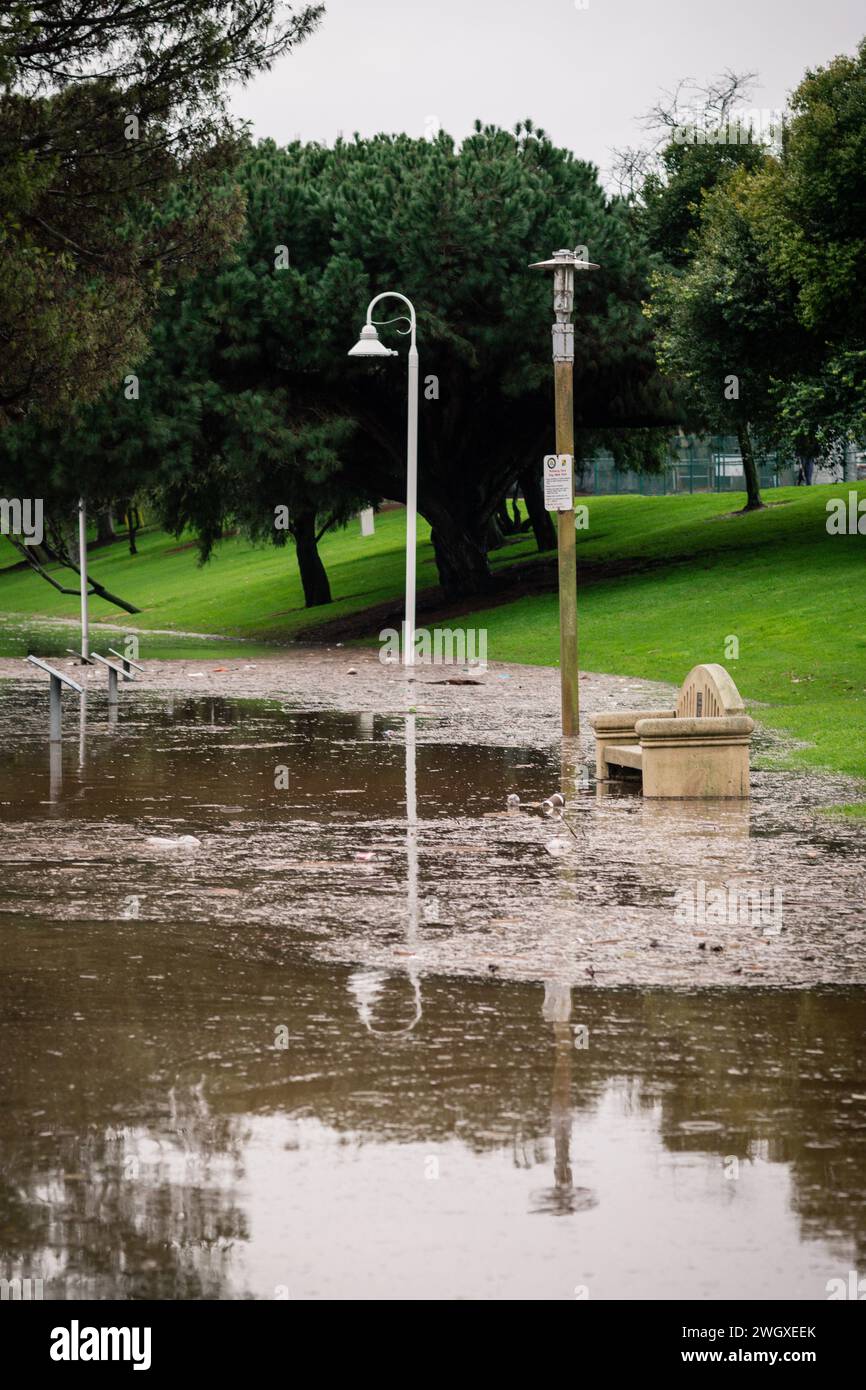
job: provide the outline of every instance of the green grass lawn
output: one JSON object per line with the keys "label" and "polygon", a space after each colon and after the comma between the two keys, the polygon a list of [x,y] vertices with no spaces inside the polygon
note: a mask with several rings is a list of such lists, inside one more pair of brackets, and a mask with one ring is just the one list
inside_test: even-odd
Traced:
{"label": "green grass lawn", "polygon": [[[727,517],[732,501],[710,495],[671,498],[609,497],[590,501],[590,529],[579,533],[578,561],[665,561],[646,571],[583,584],[579,597],[580,661],[583,669],[680,682],[692,665],[706,660],[726,664],[745,698],[766,703],[756,713],[761,721],[809,745],[791,752],[790,764],[822,766],[866,777],[866,536],[830,536],[826,530],[826,502],[829,496],[847,496],[850,486],[778,489],[766,493],[769,502],[782,504],[745,517]],[[558,656],[558,608],[555,595],[544,594],[466,616],[466,626],[487,627],[489,658],[554,665]],[[738,638],[739,658],[726,657],[726,639]],[[866,486],[858,484],[858,495],[866,498]]]}
{"label": "green grass lawn", "polygon": [[[728,515],[745,500],[738,494],[646,498],[626,495],[588,499],[590,528],[578,532],[580,645],[582,669],[680,682],[693,663],[718,660],[728,666],[745,697],[766,705],[755,712],[762,721],[808,746],[791,751],[790,764],[822,766],[866,777],[866,623],[863,618],[866,536],[829,536],[825,524],[828,497],[847,497],[851,485],[768,490],[769,510],[741,518]],[[142,636],[143,657],[256,654],[257,644],[290,641],[312,625],[402,597],[404,513],[394,510],[377,516],[375,537],[361,539],[357,523],[324,538],[320,547],[335,599],[330,607],[305,610],[293,551],[226,540],[207,566],[199,567],[194,546],[153,531],[140,536],[140,555],[130,558],[124,541],[91,553],[91,569],[107,586],[143,609],[131,618],[98,599],[91,600],[92,617],[139,628],[222,634],[236,641],[204,646],[193,638]],[[51,656],[76,643],[76,630],[50,629],[44,620],[77,616],[77,599],[59,594],[30,572],[0,568],[0,655],[22,655],[29,649]],[[556,595],[539,594],[475,611],[448,624],[487,628],[489,659],[554,665],[559,654]],[[419,523],[418,587],[437,582],[428,528]],[[533,557],[534,543],[524,536],[491,556],[495,568]],[[739,658],[725,655],[729,637],[739,640]],[[17,558],[3,540],[0,567]],[[596,577],[600,566],[617,567],[617,577]]]}
{"label": "green grass lawn", "polygon": [[[200,566],[192,538],[174,539],[157,530],[143,532],[138,538],[139,555],[131,557],[125,540],[90,552],[89,570],[110,590],[143,610],[133,616],[96,597],[90,600],[91,622],[103,621],[138,628],[219,634],[281,644],[295,639],[305,629],[392,599],[399,600],[403,592],[405,516],[401,509],[378,514],[374,537],[361,538],[357,520],[344,530],[325,535],[319,548],[330,579],[334,602],[326,607],[306,610],[293,547],[256,546],[237,538],[220,543],[207,565]],[[39,644],[42,655],[56,654],[77,643],[75,631],[46,630],[44,619],[78,617],[78,598],[62,595],[26,568],[10,569],[20,558],[5,539],[0,536],[0,655],[17,656]],[[190,640],[153,636],[140,639],[144,657],[193,655],[202,645]],[[419,517],[418,588],[438,583],[428,527]],[[532,538],[520,537],[494,563],[536,553]],[[53,568],[51,572],[70,588],[78,581],[74,573]],[[240,649],[219,645],[223,656]],[[38,626],[27,620],[40,618]]]}

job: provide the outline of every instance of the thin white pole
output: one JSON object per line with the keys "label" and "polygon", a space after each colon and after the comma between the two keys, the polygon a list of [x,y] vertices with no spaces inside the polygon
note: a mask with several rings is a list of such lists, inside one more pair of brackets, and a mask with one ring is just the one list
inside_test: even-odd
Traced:
{"label": "thin white pole", "polygon": [[403,654],[403,665],[414,666],[415,651],[416,579],[418,423],[419,360],[417,349],[413,342],[408,355],[407,493],[406,502],[406,582]]}
{"label": "thin white pole", "polygon": [[89,627],[88,604],[87,559],[87,543],[86,532],[87,520],[85,500],[82,496],[79,500],[79,555],[81,610],[81,656],[84,661],[89,660]]}

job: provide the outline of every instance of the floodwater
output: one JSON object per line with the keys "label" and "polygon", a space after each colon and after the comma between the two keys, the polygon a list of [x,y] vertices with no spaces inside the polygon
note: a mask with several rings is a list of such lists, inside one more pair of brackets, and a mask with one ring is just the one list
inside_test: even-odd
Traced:
{"label": "floodwater", "polygon": [[[278,703],[125,692],[116,714],[91,695],[79,728],[77,704],[66,703],[62,753],[49,757],[44,690],[8,684],[0,693],[2,858],[0,1013],[0,1277],[41,1278],[49,1298],[827,1298],[827,1282],[866,1268],[866,978],[863,829],[816,816],[821,790],[814,780],[758,774],[750,806],[656,804],[594,785],[555,741],[461,740],[447,721],[418,714],[308,710]],[[538,803],[565,786],[565,819],[543,818]],[[727,892],[725,915],[706,910],[719,886]]]}

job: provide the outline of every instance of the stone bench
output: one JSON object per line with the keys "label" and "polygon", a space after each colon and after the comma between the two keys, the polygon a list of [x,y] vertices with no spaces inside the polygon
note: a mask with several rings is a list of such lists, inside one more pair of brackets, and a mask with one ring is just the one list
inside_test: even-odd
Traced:
{"label": "stone bench", "polygon": [[643,796],[657,798],[741,798],[749,796],[749,750],[754,724],[729,673],[721,665],[709,663],[694,667],[683,683],[675,710],[627,711],[591,716],[590,721],[595,733],[597,778],[604,780],[617,776],[622,769],[636,770],[641,774]]}

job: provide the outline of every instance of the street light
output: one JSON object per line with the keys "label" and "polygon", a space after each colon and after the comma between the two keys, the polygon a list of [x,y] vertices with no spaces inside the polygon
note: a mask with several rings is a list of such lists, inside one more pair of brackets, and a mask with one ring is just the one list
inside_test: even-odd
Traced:
{"label": "street light", "polygon": [[576,544],[573,496],[573,464],[574,442],[573,404],[574,327],[571,321],[575,269],[591,271],[600,267],[570,249],[557,250],[551,259],[531,264],[530,268],[554,269],[554,306],[555,320],[552,329],[555,395],[556,452],[568,457],[571,475],[569,508],[557,511],[562,733],[569,738],[579,735]]}
{"label": "street light", "polygon": [[[398,292],[384,292],[371,299],[359,340],[349,352],[348,356],[381,358],[399,355],[396,351],[388,348],[380,341],[376,326],[406,321],[410,326],[396,332],[411,335],[408,357],[407,467],[406,510],[406,557],[405,616],[403,626],[403,666],[414,666],[416,585],[417,487],[418,421],[418,355],[416,343],[416,314],[411,301]],[[400,315],[393,319],[373,321],[372,311],[378,303],[387,298],[397,299],[409,308],[409,315]]]}

